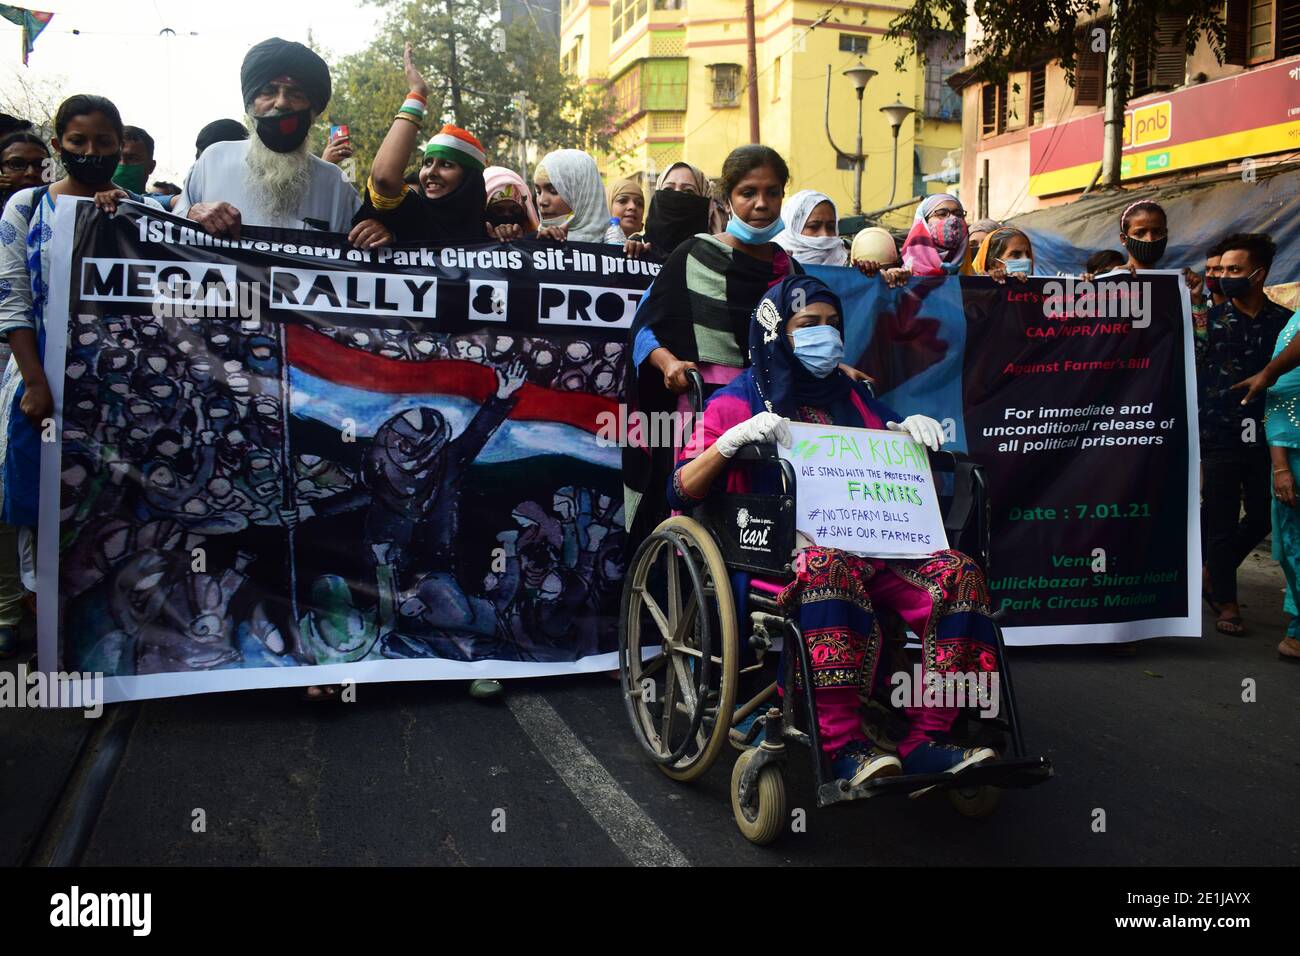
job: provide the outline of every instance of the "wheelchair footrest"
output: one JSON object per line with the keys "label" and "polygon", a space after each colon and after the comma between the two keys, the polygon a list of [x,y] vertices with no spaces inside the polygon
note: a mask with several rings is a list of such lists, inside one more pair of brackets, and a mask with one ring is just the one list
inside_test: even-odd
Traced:
{"label": "wheelchair footrest", "polygon": [[937,791],[946,789],[988,786],[1010,789],[1022,789],[1042,783],[1053,776],[1052,764],[1046,758],[1036,757],[994,761],[970,767],[955,775],[946,773],[902,775],[871,780],[856,788],[848,788],[844,781],[831,781],[819,787],[817,797],[819,807],[845,802],[892,794],[908,794],[921,788],[932,787]]}

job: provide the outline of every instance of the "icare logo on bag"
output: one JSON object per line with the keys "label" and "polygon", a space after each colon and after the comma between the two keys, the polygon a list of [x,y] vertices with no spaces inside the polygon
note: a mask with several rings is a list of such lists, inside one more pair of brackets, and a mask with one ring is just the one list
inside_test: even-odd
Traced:
{"label": "icare logo on bag", "polygon": [[637,306],[645,292],[638,290],[571,285],[539,284],[539,324],[579,326],[586,328],[626,329],[631,327]]}
{"label": "icare logo on bag", "polygon": [[738,537],[738,543],[746,550],[770,551],[769,536],[774,522],[751,515],[746,508],[740,508],[736,515],[736,523],[739,530]]}

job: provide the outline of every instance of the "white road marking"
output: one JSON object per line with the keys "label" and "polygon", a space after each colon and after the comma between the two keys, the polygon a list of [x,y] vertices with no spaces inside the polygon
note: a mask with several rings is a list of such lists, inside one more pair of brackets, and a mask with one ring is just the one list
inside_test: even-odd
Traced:
{"label": "white road marking", "polygon": [[690,866],[689,861],[658,826],[622,788],[584,745],[550,704],[540,695],[510,691],[506,695],[508,706],[527,735],[590,815],[634,866]]}

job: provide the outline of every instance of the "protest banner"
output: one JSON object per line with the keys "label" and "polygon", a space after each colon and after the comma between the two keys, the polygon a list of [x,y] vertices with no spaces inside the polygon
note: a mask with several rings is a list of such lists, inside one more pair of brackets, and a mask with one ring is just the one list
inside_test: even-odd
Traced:
{"label": "protest banner", "polygon": [[56,261],[65,279],[53,284],[45,359],[57,406],[57,441],[44,448],[39,553],[41,669],[103,673],[107,701],[240,688],[372,680],[524,676],[613,667],[624,540],[618,448],[595,440],[600,421],[616,411],[624,344],[638,300],[658,268],[596,245],[528,243],[351,250],[343,236],[245,227],[238,241],[215,240],[192,223],[129,204],[110,220],[85,202],[58,204]]}
{"label": "protest banner", "polygon": [[791,423],[792,447],[778,447],[780,457],[790,461],[795,470],[797,486],[796,529],[816,545],[876,557],[910,558],[927,556],[948,547],[936,490],[925,448],[900,432],[798,423]]}
{"label": "protest banner", "polygon": [[901,415],[926,414],[942,422],[948,447],[966,454],[986,469],[991,507],[990,587],[1009,644],[1118,642],[1158,636],[1200,636],[1200,547],[1195,375],[1189,300],[1179,271],[1154,270],[1089,282],[1067,277],[997,283],[986,277],[926,278],[893,291],[848,269],[809,267],[841,296],[846,314],[846,360],[875,377],[877,396]]}

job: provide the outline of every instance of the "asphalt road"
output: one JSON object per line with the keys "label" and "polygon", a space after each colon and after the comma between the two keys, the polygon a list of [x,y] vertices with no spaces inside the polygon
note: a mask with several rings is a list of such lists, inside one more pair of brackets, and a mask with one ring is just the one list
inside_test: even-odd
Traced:
{"label": "asphalt road", "polygon": [[[790,809],[807,809],[807,832],[788,832],[768,849],[748,845],[732,822],[727,790],[734,752],[728,750],[702,781],[686,786],[668,780],[644,758],[631,735],[614,682],[604,675],[510,683],[504,701],[487,704],[470,699],[463,683],[361,684],[354,704],[308,705],[282,690],[169,699],[128,706],[126,748],[76,859],[86,865],[396,864],[401,865],[746,864],[1294,865],[1300,862],[1300,832],[1287,823],[1300,787],[1300,668],[1275,657],[1281,633],[1281,575],[1259,551],[1242,571],[1242,595],[1250,637],[1216,635],[1207,615],[1205,639],[1151,639],[1129,658],[1100,647],[1011,649],[1027,747],[1052,759],[1057,777],[1033,790],[1007,792],[991,819],[964,820],[943,800],[879,799],[817,811],[804,752],[795,750],[787,777]],[[0,865],[34,861],[66,825],[59,812],[86,782],[78,775],[92,722],[75,713],[0,708]],[[1242,702],[1244,678],[1255,680],[1257,701]],[[1105,810],[1105,833],[1093,830],[1097,809]]]}

